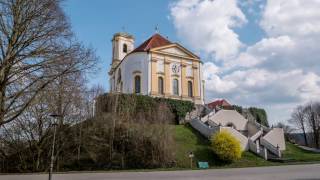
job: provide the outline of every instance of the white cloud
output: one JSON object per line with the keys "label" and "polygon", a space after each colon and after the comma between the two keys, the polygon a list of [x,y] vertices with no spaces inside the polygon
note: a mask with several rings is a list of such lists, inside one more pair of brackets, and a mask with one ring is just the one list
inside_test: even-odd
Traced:
{"label": "white cloud", "polygon": [[230,92],[236,88],[236,83],[232,82],[233,81],[222,80],[218,75],[218,73],[219,71],[217,66],[211,62],[208,62],[203,65],[204,69],[203,70],[204,74],[204,78],[206,81],[206,88],[208,91],[212,91],[222,93]]}
{"label": "white cloud", "polygon": [[251,9],[253,4],[261,0],[252,0],[248,3],[234,0],[229,1],[219,0],[212,1],[206,0],[179,0],[171,8],[171,15],[179,36],[194,49],[204,51],[206,56],[214,54],[213,59],[204,64],[204,77],[206,81],[206,91],[207,99],[226,98],[236,104],[247,106],[259,106],[267,109],[272,122],[288,119],[292,108],[297,105],[312,100],[320,100],[320,69],[319,56],[320,48],[319,44],[320,38],[320,0],[267,0],[266,4],[259,5],[261,12],[260,26],[266,32],[266,36],[251,46],[246,45],[241,42],[238,35],[232,28],[240,27],[248,21],[239,6]]}
{"label": "white cloud", "polygon": [[281,36],[277,37],[264,38],[260,41],[253,45],[248,47],[244,52],[240,53],[238,57],[224,65],[226,66],[237,67],[249,67],[247,68],[258,66],[269,69],[281,69],[283,70],[292,68],[291,63],[293,63],[292,58],[288,59],[291,55],[295,55],[299,50],[299,46],[296,45],[296,42],[287,36]]}
{"label": "white cloud", "polygon": [[245,16],[237,5],[237,0],[227,0],[229,1],[221,0],[180,0],[171,6],[171,14],[174,24],[179,36],[185,40],[191,47],[197,50],[203,51],[208,54],[212,55],[214,54],[216,58],[223,60],[235,56],[243,45],[240,41],[238,36],[232,28],[239,27],[247,21]]}
{"label": "white cloud", "polygon": [[320,16],[320,1],[318,0],[268,0],[263,14],[263,18],[261,24],[265,31],[271,36],[279,36],[283,35],[296,36],[303,36],[303,37],[311,35],[318,35],[320,31],[320,20],[319,22]]}

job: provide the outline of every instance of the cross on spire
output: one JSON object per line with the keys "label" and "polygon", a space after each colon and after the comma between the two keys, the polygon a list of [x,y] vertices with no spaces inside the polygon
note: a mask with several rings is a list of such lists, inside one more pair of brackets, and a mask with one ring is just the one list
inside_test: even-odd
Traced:
{"label": "cross on spire", "polygon": [[122,26],[122,31],[125,32],[127,32],[125,30],[125,26]]}
{"label": "cross on spire", "polygon": [[159,30],[158,23],[155,27],[155,33],[159,33]]}

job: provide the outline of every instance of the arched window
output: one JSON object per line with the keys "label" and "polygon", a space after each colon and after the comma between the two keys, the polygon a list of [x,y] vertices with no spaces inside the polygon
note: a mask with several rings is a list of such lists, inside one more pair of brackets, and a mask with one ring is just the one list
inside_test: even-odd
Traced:
{"label": "arched window", "polygon": [[118,70],[117,82],[120,83],[121,81],[121,69]]}
{"label": "arched window", "polygon": [[189,97],[193,97],[193,86],[191,81],[188,81],[188,95]]}
{"label": "arched window", "polygon": [[126,53],[127,53],[127,44],[123,44],[123,52]]}
{"label": "arched window", "polygon": [[160,94],[164,94],[163,78],[162,77],[158,77],[158,93]]}
{"label": "arched window", "polygon": [[134,82],[134,92],[137,93],[141,93],[141,78],[138,74],[136,77],[135,75]]}
{"label": "arched window", "polygon": [[226,124],[227,127],[231,127],[235,129],[236,128],[234,124],[231,122],[230,122]]}
{"label": "arched window", "polygon": [[176,79],[174,79],[173,82],[173,94],[175,95],[179,95],[179,81]]}

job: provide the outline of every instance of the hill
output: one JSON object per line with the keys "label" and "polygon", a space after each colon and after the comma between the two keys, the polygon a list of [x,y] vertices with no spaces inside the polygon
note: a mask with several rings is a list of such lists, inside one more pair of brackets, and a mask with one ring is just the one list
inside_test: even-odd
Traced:
{"label": "hill", "polygon": [[247,166],[245,167],[256,166],[264,166],[276,164],[275,163],[267,161],[257,156],[250,152],[244,152],[241,159],[231,164],[227,164],[218,159],[215,155],[210,148],[210,141],[205,138],[192,128],[188,125],[174,125],[175,133],[176,149],[176,153],[177,167],[182,168],[190,168],[190,160],[188,155],[191,150],[194,154],[193,167],[197,167],[197,161],[205,161],[209,163],[210,167],[242,167]]}
{"label": "hill", "polygon": [[302,149],[295,145],[289,142],[286,142],[286,149],[283,153],[283,159],[279,162],[275,162],[267,161],[257,156],[250,152],[244,152],[241,159],[233,163],[227,164],[219,160],[211,150],[210,147],[210,141],[202,136],[189,125],[174,125],[175,134],[176,150],[176,155],[177,167],[182,168],[190,168],[190,160],[188,155],[191,150],[194,154],[193,167],[197,167],[197,161],[204,161],[208,162],[211,168],[234,167],[243,167],[266,166],[277,165],[306,163],[315,162],[320,162],[320,153],[316,153],[307,151]]}

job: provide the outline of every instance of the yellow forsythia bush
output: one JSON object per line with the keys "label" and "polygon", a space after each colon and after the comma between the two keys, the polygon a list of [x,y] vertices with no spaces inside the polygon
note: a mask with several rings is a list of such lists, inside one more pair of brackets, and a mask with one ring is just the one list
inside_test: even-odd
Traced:
{"label": "yellow forsythia bush", "polygon": [[225,131],[221,131],[221,132],[214,134],[211,139],[212,145],[212,149],[217,155],[221,160],[228,161],[234,161],[241,158],[241,153],[242,155],[240,143],[234,136],[232,136],[229,132]]}

